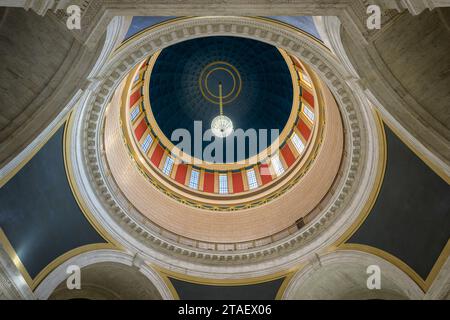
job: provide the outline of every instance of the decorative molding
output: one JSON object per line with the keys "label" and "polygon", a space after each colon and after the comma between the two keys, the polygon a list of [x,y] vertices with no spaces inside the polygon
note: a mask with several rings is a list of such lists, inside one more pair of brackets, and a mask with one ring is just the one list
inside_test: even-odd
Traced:
{"label": "decorative molding", "polygon": [[0,244],[0,300],[17,300],[21,299],[30,300],[34,300],[35,298],[30,288],[17,267],[15,266],[13,262],[4,248],[2,244]]}
{"label": "decorative molding", "polygon": [[350,76],[350,79],[359,79],[359,76],[356,70],[355,70],[346,53],[341,40],[341,20],[337,17],[315,17],[314,21],[320,34],[321,38],[323,38],[325,43],[328,47],[336,56],[341,62]]}

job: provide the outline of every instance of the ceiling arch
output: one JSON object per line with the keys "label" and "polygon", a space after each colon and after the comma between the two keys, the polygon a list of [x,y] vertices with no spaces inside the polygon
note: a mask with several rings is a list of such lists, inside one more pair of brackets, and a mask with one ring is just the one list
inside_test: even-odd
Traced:
{"label": "ceiling arch", "polygon": [[[158,272],[154,270],[146,264],[137,256],[133,256],[122,251],[110,249],[103,249],[89,251],[72,257],[60,265],[44,278],[34,292],[37,298],[42,300],[51,299],[134,299],[140,298],[149,299],[174,299],[172,292]],[[68,290],[65,282],[69,275],[66,271],[69,266],[77,266],[81,269],[80,277],[82,290],[84,285],[86,285],[86,290],[77,292],[70,292],[75,290]]]}
{"label": "ceiling arch", "polygon": [[[283,299],[340,299],[422,299],[424,295],[420,287],[406,274],[401,270],[389,262],[380,257],[367,253],[355,250],[339,250],[320,256],[316,256],[309,264],[295,274],[292,278],[283,294]],[[367,286],[367,279],[373,272],[368,273],[369,266],[375,266],[379,268],[380,272],[380,289],[369,289]]]}

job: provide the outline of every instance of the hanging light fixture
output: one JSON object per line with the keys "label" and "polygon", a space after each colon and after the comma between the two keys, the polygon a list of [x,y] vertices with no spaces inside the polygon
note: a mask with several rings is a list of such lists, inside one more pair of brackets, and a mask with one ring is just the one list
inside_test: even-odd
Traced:
{"label": "hanging light fixture", "polygon": [[220,114],[213,119],[211,125],[211,129],[213,133],[216,137],[223,138],[224,138],[230,135],[233,131],[233,124],[231,120],[231,119],[224,115],[223,114],[222,91],[222,84],[223,83],[219,82],[219,102]]}

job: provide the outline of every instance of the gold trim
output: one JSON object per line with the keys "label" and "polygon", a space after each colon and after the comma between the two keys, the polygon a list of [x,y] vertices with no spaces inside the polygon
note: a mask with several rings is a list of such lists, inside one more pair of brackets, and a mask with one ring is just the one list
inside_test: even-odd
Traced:
{"label": "gold trim", "polygon": [[346,242],[359,228],[364,222],[372,210],[378,197],[380,191],[383,183],[386,168],[387,158],[387,148],[386,137],[384,129],[382,120],[380,114],[376,109],[372,109],[372,113],[376,124],[378,135],[378,142],[379,158],[377,167],[377,171],[373,188],[366,202],[366,203],[358,217],[342,236],[338,238],[335,243],[328,248],[328,251],[333,251]]}
{"label": "gold trim", "polygon": [[[213,97],[219,99],[220,97],[220,95],[215,95],[212,93],[207,85],[207,81],[212,72],[216,71],[217,70],[222,70],[228,73],[233,79],[233,86],[231,90],[228,94],[223,96],[222,98],[225,99],[231,95],[235,90],[236,86],[236,79],[232,73],[227,69],[223,67],[216,67],[208,72],[205,78],[205,86],[207,93],[211,95]],[[218,102],[214,102],[212,103],[219,104]],[[223,102],[223,104],[229,103],[227,102]]]}
{"label": "gold trim", "polygon": [[73,115],[72,111],[69,117],[64,131],[63,142],[63,151],[64,163],[66,174],[67,179],[73,195],[81,211],[85,217],[95,230],[103,239],[109,243],[114,245],[115,249],[122,250],[122,245],[117,242],[97,221],[91,213],[89,208],[86,205],[82,197],[77,184],[73,179],[74,174],[73,173],[72,162],[70,153],[71,147],[71,141],[69,132],[71,132],[73,125]]}
{"label": "gold trim", "polygon": [[286,275],[286,276],[279,288],[276,295],[275,300],[282,300],[285,292],[292,279],[298,271],[299,272],[304,266],[304,264],[300,264],[296,270],[297,271],[293,271],[287,274]]}
{"label": "gold trim", "polygon": [[107,243],[98,243],[83,245],[70,250],[62,254],[53,260],[48,264],[37,274],[35,278],[32,278],[17,254],[14,248],[7,237],[3,230],[0,227],[0,242],[3,246],[5,250],[14,264],[21,274],[25,281],[33,292],[44,278],[55,269],[60,265],[71,258],[77,255],[87,252],[95,250],[104,249],[117,249],[114,245]]}
{"label": "gold trim", "polygon": [[161,274],[168,278],[173,278],[178,280],[192,283],[202,285],[225,286],[232,286],[251,285],[270,281],[275,280],[286,277],[289,275],[294,274],[303,266],[303,264],[284,270],[271,274],[267,275],[249,278],[237,279],[225,279],[205,278],[181,273],[166,269],[154,264],[149,263],[150,268],[151,267]]}
{"label": "gold trim", "polygon": [[65,123],[69,116],[68,112],[55,126],[41,142],[17,165],[4,177],[0,180],[0,188],[1,188],[10,180],[29,162],[40,150],[54,135],[61,127]]}
{"label": "gold trim", "polygon": [[151,268],[155,269],[155,273],[156,271],[160,276],[163,281],[166,285],[171,293],[175,301],[176,300],[180,300],[179,294],[178,293],[167,275],[159,270],[158,270],[152,265],[148,263],[147,263]]}
{"label": "gold trim", "polygon": [[425,293],[428,291],[432,284],[448,257],[450,253],[450,240],[449,240],[437,259],[431,270],[425,280],[411,267],[401,259],[381,249],[367,245],[360,244],[346,243],[339,246],[338,250],[355,250],[372,254],[381,258],[389,262],[400,269],[412,279],[421,289]]}
{"label": "gold trim", "polygon": [[399,131],[395,126],[390,123],[381,113],[380,115],[385,123],[388,127],[395,135],[397,137],[421,160],[435,173],[448,184],[450,185],[450,175],[447,175],[444,170],[435,164],[435,163],[428,159],[428,157],[415,146],[412,142],[407,140]]}
{"label": "gold trim", "polygon": [[338,250],[355,250],[371,254],[379,257],[391,263],[407,274],[422,290],[422,291],[426,292],[426,288],[425,281],[410,267],[404,262],[397,257],[381,249],[367,245],[350,243],[346,243],[339,246]]}
{"label": "gold trim", "polygon": [[9,240],[1,227],[0,228],[0,242],[8,255],[14,264],[21,274],[25,281],[31,289],[33,283],[33,279],[31,277],[20,259]]}
{"label": "gold trim", "polygon": [[211,73],[216,70],[222,70],[228,73],[232,77],[233,81],[233,89],[227,94],[221,98],[226,99],[234,93],[236,88],[236,78],[234,74],[229,70],[224,67],[216,67],[208,71],[207,75],[203,79],[203,75],[211,66],[218,65],[225,65],[231,68],[237,76],[239,80],[238,83],[238,88],[235,96],[228,100],[223,101],[223,105],[230,103],[238,97],[241,91],[242,85],[242,80],[240,75],[237,69],[231,64],[224,61],[214,61],[203,68],[199,78],[199,87],[203,97],[208,101],[214,104],[219,105],[219,101],[214,101],[210,98],[206,97],[205,93],[203,89],[203,81],[205,84],[205,88],[208,94],[214,98],[220,99],[218,98],[220,97],[215,95],[209,90],[207,80]]}
{"label": "gold trim", "polygon": [[407,274],[424,292],[427,292],[440,270],[450,254],[450,240],[449,240],[436,261],[432,269],[425,280],[418,275],[416,271],[397,257],[381,249],[366,245],[360,244],[346,243],[350,238],[361,226],[371,212],[380,192],[386,168],[387,152],[387,145],[382,116],[381,113],[375,109],[372,109],[376,122],[379,139],[379,147],[380,157],[378,167],[376,180],[374,188],[369,197],[357,220],[353,224],[336,242],[325,250],[327,253],[339,250],[356,250],[372,254],[382,258],[391,263]]}
{"label": "gold trim", "polygon": [[450,255],[450,239],[449,239],[434,264],[426,279],[425,278],[425,283],[427,286],[427,290],[429,289],[439,273],[446,261]]}
{"label": "gold trim", "polygon": [[59,266],[71,258],[80,254],[92,251],[103,249],[113,249],[118,250],[115,246],[109,243],[95,243],[93,244],[89,244],[80,246],[70,250],[64,253],[53,260],[39,272],[37,276],[33,279],[33,283],[32,290],[34,290],[45,278],[49,274]]}
{"label": "gold trim", "polygon": [[[67,130],[72,127],[72,110],[64,118],[51,132],[41,144],[31,152],[32,154],[27,161],[28,161],[47,143],[66,121],[67,122],[64,128],[63,139],[63,157],[66,174],[72,192],[77,203],[87,220],[94,228],[108,243],[97,243],[84,245],[70,250],[62,254],[53,260],[40,271],[35,278],[32,278],[17,254],[3,230],[0,227],[0,241],[11,259],[31,289],[34,290],[46,276],[62,263],[79,254],[94,250],[103,249],[119,249],[120,247],[114,244],[105,237],[106,233],[102,233],[99,231],[101,227],[91,219],[91,214],[85,212],[86,208],[82,207],[78,195],[74,189],[73,183],[71,179],[72,174],[68,174],[68,170],[72,171],[67,165],[69,155],[66,143],[68,139]],[[21,167],[27,163],[21,163]]]}

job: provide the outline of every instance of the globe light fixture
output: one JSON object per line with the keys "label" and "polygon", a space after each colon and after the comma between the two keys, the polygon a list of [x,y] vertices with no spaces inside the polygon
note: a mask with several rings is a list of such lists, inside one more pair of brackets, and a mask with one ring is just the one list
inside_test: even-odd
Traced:
{"label": "globe light fixture", "polygon": [[219,82],[219,102],[220,114],[213,119],[211,125],[211,129],[213,133],[216,137],[223,138],[224,138],[230,135],[233,131],[233,124],[231,120],[231,119],[226,116],[223,115],[222,91],[222,84],[223,83]]}
{"label": "globe light fixture", "polygon": [[231,119],[223,115],[219,115],[213,119],[211,125],[211,129],[213,133],[216,137],[224,138],[230,135],[233,131],[233,125]]}

